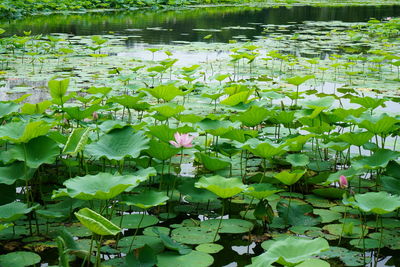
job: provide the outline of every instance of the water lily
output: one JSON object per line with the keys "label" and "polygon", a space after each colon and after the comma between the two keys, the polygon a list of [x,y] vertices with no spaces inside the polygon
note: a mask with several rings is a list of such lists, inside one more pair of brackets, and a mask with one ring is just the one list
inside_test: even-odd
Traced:
{"label": "water lily", "polygon": [[348,186],[348,182],[347,178],[343,175],[342,174],[339,178],[339,183],[341,188],[347,188]]}
{"label": "water lily", "polygon": [[169,141],[172,145],[178,148],[188,148],[193,146],[192,142],[194,138],[195,137],[188,135],[190,134],[181,134],[178,132],[174,133],[175,141]]}

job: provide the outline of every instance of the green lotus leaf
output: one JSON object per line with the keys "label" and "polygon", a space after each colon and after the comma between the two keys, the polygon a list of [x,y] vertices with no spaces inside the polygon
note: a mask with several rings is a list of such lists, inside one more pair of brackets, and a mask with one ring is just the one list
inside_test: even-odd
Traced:
{"label": "green lotus leaf", "polygon": [[152,107],[150,111],[155,111],[162,116],[166,118],[170,118],[180,113],[185,110],[184,106],[175,104],[173,103],[165,103],[167,104],[162,104]]}
{"label": "green lotus leaf", "polygon": [[48,82],[48,87],[50,91],[50,94],[53,99],[62,99],[65,95],[67,91],[69,85],[70,79],[62,79],[64,80],[57,79],[53,79]]}
{"label": "green lotus leaf", "polygon": [[342,134],[336,138],[338,138],[338,139],[348,143],[352,145],[359,146],[359,147],[367,143],[374,135],[372,132],[349,132]]}
{"label": "green lotus leaf", "polygon": [[279,155],[285,152],[284,146],[282,145],[278,145],[267,142],[260,142],[259,140],[255,139],[249,139],[243,147],[255,155],[264,158],[271,158],[271,157]]}
{"label": "green lotus leaf", "polygon": [[84,208],[79,210],[79,211],[74,213],[77,218],[78,218],[80,222],[92,232],[99,235],[115,235],[122,231],[121,230],[117,225],[116,225],[99,214],[93,211],[88,208]]}
{"label": "green lotus leaf", "polygon": [[67,188],[57,190],[53,192],[52,198],[67,196],[74,198],[85,200],[98,199],[102,199],[104,200],[113,198],[128,189],[138,185],[142,181],[137,176],[131,175],[114,175],[110,173],[99,173],[95,175],[88,175],[80,177],[71,178],[64,182],[64,186]]}
{"label": "green lotus leaf", "polygon": [[369,114],[366,115],[361,117],[360,120],[362,120],[358,123],[359,127],[367,129],[371,133],[380,135],[384,135],[388,134],[396,128],[395,124],[399,122],[399,120],[386,114],[382,114],[379,116],[373,116]]}
{"label": "green lotus leaf", "polygon": [[207,203],[210,201],[216,201],[218,197],[213,193],[205,189],[195,187],[195,180],[193,179],[187,179],[177,186],[177,187],[180,193],[185,196],[185,200],[190,202],[194,202]]}
{"label": "green lotus leaf", "polygon": [[206,253],[197,251],[193,251],[188,254],[184,255],[180,255],[172,252],[166,252],[157,255],[158,262],[157,266],[162,267],[168,267],[172,266],[177,267],[206,267],[211,265],[214,261],[213,257]]}
{"label": "green lotus leaf", "polygon": [[[347,223],[333,224],[328,224],[323,227],[323,229],[333,235],[346,237],[347,238],[362,238],[363,234],[363,233],[362,229],[360,225],[356,225],[355,226],[353,222],[345,222]],[[364,229],[364,236],[368,234],[368,229]]]}
{"label": "green lotus leaf", "polygon": [[0,140],[6,140],[15,143],[25,143],[34,138],[47,134],[51,127],[52,126],[44,121],[25,122],[19,121],[21,122],[13,122],[0,126]]}
{"label": "green lotus leaf", "polygon": [[[245,233],[249,232],[253,229],[254,225],[250,222],[245,220],[239,219],[223,219],[221,222],[220,229],[219,227],[218,233],[227,233],[234,234]],[[219,225],[220,221],[219,219],[210,219],[201,222],[200,227],[210,230],[215,234],[215,232],[217,229]]]}
{"label": "green lotus leaf", "polygon": [[231,95],[225,99],[221,101],[220,100],[220,104],[231,106],[235,106],[241,103],[242,103],[246,104],[250,102],[249,97],[253,95],[254,91],[255,90],[245,90],[247,91],[242,91],[238,93]]}
{"label": "green lotus leaf", "polygon": [[196,152],[195,154],[196,156],[207,170],[214,171],[226,168],[231,164],[229,160],[221,158],[215,157],[210,156],[203,153]]}
{"label": "green lotus leaf", "polygon": [[281,199],[278,203],[276,208],[278,212],[280,219],[281,217],[286,226],[288,224],[295,226],[313,226],[318,224],[322,221],[320,217],[311,216],[313,210],[312,206],[301,201],[291,200],[290,208],[287,199]]}
{"label": "green lotus leaf", "polygon": [[247,191],[244,192],[245,194],[255,198],[258,199],[262,199],[272,195],[279,192],[284,191],[281,189],[277,188],[271,184],[263,183],[259,184],[252,184],[251,187],[249,187]]}
{"label": "green lotus leaf", "polygon": [[233,129],[236,128],[237,125],[229,121],[224,121],[214,120],[207,118],[197,123],[197,124],[202,130],[215,136],[219,136],[223,135],[227,133]]}
{"label": "green lotus leaf", "polygon": [[73,107],[67,107],[63,108],[63,112],[64,111],[68,114],[69,118],[74,119],[80,121],[84,120],[86,118],[92,117],[93,112],[103,108],[103,107],[97,104],[95,105],[91,105],[89,108],[83,109],[77,106]]}
{"label": "green lotus leaf", "polygon": [[141,93],[140,95],[136,96],[124,95],[118,96],[114,96],[107,100],[107,103],[117,103],[125,107],[130,109],[134,109],[137,107],[137,103],[143,100],[143,95],[141,95],[145,93]]}
{"label": "green lotus leaf", "polygon": [[0,222],[0,232],[5,229],[9,228],[10,227],[14,225],[11,223],[5,224],[1,224]]}
{"label": "green lotus leaf", "polygon": [[15,162],[10,165],[4,166],[5,167],[0,167],[0,184],[5,184],[9,185],[13,184],[18,180],[24,180],[27,178],[28,180],[31,179],[36,169],[32,169],[28,168],[26,174],[25,171],[25,164],[22,162]]}
{"label": "green lotus leaf", "polygon": [[372,212],[378,214],[384,214],[392,212],[400,207],[400,197],[396,195],[391,195],[384,191],[379,192],[369,192],[362,194],[357,194],[354,196],[355,202],[352,202],[351,204],[365,212]]}
{"label": "green lotus leaf", "polygon": [[251,106],[249,109],[244,112],[240,113],[240,114],[233,117],[232,118],[233,121],[239,121],[245,126],[249,127],[253,127],[258,125],[266,119],[270,113],[266,108],[257,106]]}
{"label": "green lotus leaf", "polygon": [[228,140],[233,140],[237,141],[241,143],[245,143],[248,139],[253,138],[255,138],[258,134],[258,132],[254,130],[235,129],[233,129],[220,136],[223,138],[230,139]]}
{"label": "green lotus leaf", "polygon": [[15,146],[10,149],[10,154],[14,160],[25,161],[27,166],[30,168],[37,168],[44,163],[51,164],[55,162],[56,157],[60,154],[60,150],[57,143],[49,137],[44,136],[40,136],[30,140],[25,144],[19,144]]}
{"label": "green lotus leaf", "polygon": [[287,161],[294,167],[303,167],[309,164],[310,162],[309,158],[307,155],[303,154],[295,153],[297,154],[290,154],[286,157],[286,161]]}
{"label": "green lotus leaf", "polygon": [[365,96],[363,97],[353,97],[350,99],[350,103],[356,103],[368,109],[374,109],[380,106],[385,107],[385,105],[384,103],[388,100],[383,98],[380,98]]}
{"label": "green lotus leaf", "polygon": [[62,153],[64,154],[75,155],[81,151],[82,151],[88,140],[88,137],[91,129],[89,128],[75,128],[69,136],[65,145]]}
{"label": "green lotus leaf", "polygon": [[41,257],[37,254],[32,252],[22,251],[18,251],[16,252],[12,252],[7,254],[1,255],[0,256],[0,266],[21,267],[29,266],[37,264],[41,261]]}
{"label": "green lotus leaf", "polygon": [[319,259],[313,258],[309,258],[311,259],[308,259],[298,265],[295,266],[300,267],[317,267],[315,266],[322,267],[330,267],[331,265],[326,261]]}
{"label": "green lotus leaf", "polygon": [[42,114],[53,104],[51,101],[47,100],[34,104],[29,103],[25,103],[21,108],[21,113],[32,115],[33,114]]}
{"label": "green lotus leaf", "polygon": [[[174,156],[180,152],[180,149],[172,146],[171,145],[164,142],[158,141],[154,139],[151,139],[149,143],[149,148],[144,151],[152,157],[163,161],[164,161],[169,159]],[[173,139],[172,139],[170,140],[175,140]]]}
{"label": "green lotus leaf", "polygon": [[353,162],[352,161],[352,166],[356,169],[377,169],[386,167],[386,166],[391,160],[395,160],[400,157],[400,152],[390,150],[386,149],[379,149],[371,156],[367,156],[363,157],[360,159]]}
{"label": "green lotus leaf", "polygon": [[295,237],[288,237],[288,238],[274,242],[269,248],[266,252],[256,257],[252,258],[252,264],[248,266],[256,267],[267,266],[271,266],[272,263],[276,262],[283,265],[288,266],[294,266],[299,264],[307,260],[311,257],[320,253],[321,252],[329,249],[329,245],[327,241],[322,238],[310,239],[302,239]]}
{"label": "green lotus leaf", "polygon": [[118,216],[113,218],[111,221],[116,224],[122,226],[120,227],[130,229],[145,228],[156,224],[160,221],[155,216],[143,214],[127,214],[129,215]]}
{"label": "green lotus leaf", "polygon": [[1,118],[7,115],[12,113],[17,112],[20,106],[20,105],[17,104],[13,102],[0,102],[0,118]]}
{"label": "green lotus leaf", "polygon": [[13,202],[0,206],[0,221],[2,221],[9,222],[14,221],[26,214],[30,212],[34,209],[38,207],[38,205],[37,205],[30,207],[29,208],[27,204],[20,202]]}
{"label": "green lotus leaf", "polygon": [[290,186],[291,185],[295,184],[298,180],[300,180],[302,176],[306,173],[306,170],[295,170],[291,172],[287,170],[285,170],[275,175],[274,177],[286,185]]}
{"label": "green lotus leaf", "polygon": [[[171,238],[178,242],[186,244],[194,245],[207,243],[214,242],[215,233],[215,229],[211,230],[209,228],[197,227],[180,227],[171,231]],[[215,241],[219,240],[220,236],[218,235],[217,234]]]}
{"label": "green lotus leaf", "polygon": [[117,120],[107,120],[100,124],[98,127],[101,131],[105,133],[109,133],[111,131],[115,129],[119,129],[124,128],[127,124],[126,122]]}
{"label": "green lotus leaf", "polygon": [[202,252],[212,254],[220,252],[224,247],[222,245],[211,243],[203,243],[205,244],[201,244],[195,247],[196,250]]}
{"label": "green lotus leaf", "polygon": [[155,137],[166,143],[170,143],[168,141],[175,140],[174,135],[177,131],[178,132],[182,134],[191,132],[195,132],[195,131],[192,127],[186,126],[181,127],[177,128],[171,128],[167,125],[163,124],[162,125],[150,126],[148,127],[149,131],[150,134]]}
{"label": "green lotus leaf", "polygon": [[320,221],[323,223],[329,223],[340,219],[341,217],[342,219],[342,214],[338,212],[326,209],[315,209],[314,207],[313,213],[320,216],[322,220]]}
{"label": "green lotus leaf", "polygon": [[201,177],[198,182],[195,183],[195,186],[199,188],[204,188],[212,192],[222,198],[228,198],[240,193],[248,188],[243,184],[240,178],[227,178],[217,175],[209,177]]}
{"label": "green lotus leaf", "polygon": [[310,79],[315,78],[315,76],[313,75],[307,75],[303,76],[296,76],[286,79],[286,83],[287,81],[288,83],[293,85],[298,86],[302,84],[306,81]]}
{"label": "green lotus leaf", "polygon": [[88,155],[93,156],[97,158],[105,157],[109,159],[121,160],[127,157],[135,158],[139,157],[141,151],[148,148],[148,139],[140,132],[134,132],[131,127],[128,126],[121,129],[115,129],[111,131],[111,132],[100,137],[99,141],[87,145],[85,150]]}
{"label": "green lotus leaf", "polygon": [[157,99],[161,99],[167,102],[168,102],[174,99],[175,97],[183,94],[183,92],[173,85],[160,85],[150,89],[142,89],[145,91],[149,93],[154,97]]}
{"label": "green lotus leaf", "polygon": [[132,236],[130,236],[122,238],[118,244],[121,248],[121,252],[125,253],[129,253],[129,248],[132,242],[132,239],[134,239],[132,247],[132,249],[135,249],[140,248],[146,245],[147,245],[153,249],[156,253],[158,253],[162,252],[165,248],[163,243],[159,237],[157,236],[151,236],[137,235],[136,237]]}
{"label": "green lotus leaf", "polygon": [[149,191],[142,192],[136,195],[123,195],[122,197],[122,201],[127,205],[131,205],[136,206],[143,209],[146,209],[157,206],[164,205],[166,204],[166,202],[169,198],[166,194],[162,192],[158,192],[151,190]]}

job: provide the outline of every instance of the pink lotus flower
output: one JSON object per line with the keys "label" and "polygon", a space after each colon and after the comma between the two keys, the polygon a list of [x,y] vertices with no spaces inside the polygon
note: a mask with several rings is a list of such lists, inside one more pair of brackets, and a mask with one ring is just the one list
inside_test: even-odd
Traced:
{"label": "pink lotus flower", "polygon": [[347,188],[348,186],[348,182],[347,178],[343,175],[342,174],[339,178],[339,184],[341,188]]}
{"label": "pink lotus flower", "polygon": [[189,135],[190,134],[181,134],[178,132],[174,133],[175,141],[169,141],[170,143],[171,144],[177,148],[182,148],[180,147],[188,148],[193,146],[192,143],[194,137]]}

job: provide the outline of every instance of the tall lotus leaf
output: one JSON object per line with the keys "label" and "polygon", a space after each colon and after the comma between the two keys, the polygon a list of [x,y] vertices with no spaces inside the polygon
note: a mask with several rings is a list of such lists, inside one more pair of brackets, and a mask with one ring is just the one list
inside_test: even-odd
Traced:
{"label": "tall lotus leaf", "polygon": [[203,130],[215,136],[220,136],[225,134],[235,128],[237,128],[237,124],[232,123],[229,121],[224,121],[214,120],[207,118],[197,123],[198,126]]}
{"label": "tall lotus leaf", "polygon": [[323,97],[316,100],[309,100],[302,103],[302,104],[308,108],[313,109],[313,112],[309,115],[306,117],[314,118],[319,115],[322,111],[331,107],[335,100],[335,98],[331,96],[325,96],[327,97]]}
{"label": "tall lotus leaf", "polygon": [[281,189],[277,188],[271,184],[263,183],[259,184],[252,184],[250,188],[245,192],[244,191],[245,194],[255,198],[258,199],[262,199],[272,195],[279,192],[284,191]]}
{"label": "tall lotus leaf", "polygon": [[385,135],[396,129],[396,125],[395,124],[399,122],[399,120],[386,114],[382,114],[379,116],[373,116],[368,114],[368,115],[363,116],[360,120],[361,120],[358,125],[359,127],[367,129],[370,132],[380,135]]}
{"label": "tall lotus leaf", "polygon": [[180,149],[174,147],[169,144],[165,143],[166,142],[156,141],[155,139],[151,139],[149,143],[149,148],[144,151],[152,157],[161,160],[167,160],[169,159],[178,153],[179,153]]}
{"label": "tall lotus leaf", "polygon": [[142,89],[145,91],[149,93],[154,97],[157,99],[161,99],[167,102],[171,101],[172,100],[177,96],[182,95],[183,92],[173,85],[160,85],[150,89]]}
{"label": "tall lotus leaf", "polygon": [[157,206],[164,205],[166,204],[166,202],[169,198],[166,194],[162,192],[158,192],[151,190],[149,191],[141,192],[141,193],[134,195],[123,195],[122,197],[122,201],[127,205],[131,205],[136,206],[143,209],[146,209]]}
{"label": "tall lotus leaf", "polygon": [[246,104],[250,102],[249,97],[254,94],[254,90],[246,90],[248,91],[243,91],[233,95],[231,95],[227,98],[221,101],[220,104],[231,106],[235,106],[241,103],[242,103]]}
{"label": "tall lotus leaf", "polygon": [[206,169],[211,170],[209,171],[214,171],[226,168],[227,167],[231,164],[228,160],[216,157],[214,157],[207,155],[206,154],[197,152],[196,154],[195,152],[196,157],[199,159]]}
{"label": "tall lotus leaf", "polygon": [[122,95],[120,96],[114,96],[106,101],[108,102],[106,103],[117,103],[123,106],[131,109],[135,109],[140,101],[143,100],[143,94],[146,95],[144,94],[146,93],[142,93],[137,96]]}
{"label": "tall lotus leaf", "polygon": [[352,166],[356,169],[377,169],[386,167],[386,166],[391,160],[395,160],[400,156],[400,152],[390,150],[386,149],[379,149],[371,156],[367,156],[363,157],[360,159],[353,162],[352,161]]}
{"label": "tall lotus leaf", "polygon": [[309,164],[310,162],[309,158],[307,155],[303,154],[295,153],[297,154],[290,154],[286,157],[286,161],[287,161],[294,167],[299,167],[299,166],[303,167]]}
{"label": "tall lotus leaf", "polygon": [[302,84],[306,81],[310,79],[315,78],[315,76],[313,75],[306,75],[304,76],[296,76],[286,79],[286,81],[290,84],[297,86],[301,85]]}
{"label": "tall lotus leaf", "polygon": [[85,119],[91,117],[93,113],[94,112],[98,110],[103,108],[103,107],[97,104],[93,105],[92,104],[89,108],[83,109],[77,106],[73,107],[67,107],[62,109],[68,114],[71,119],[80,120],[80,121]]}
{"label": "tall lotus leaf", "polygon": [[153,111],[157,111],[157,113],[167,118],[173,117],[174,116],[180,113],[185,110],[184,106],[175,104],[173,103],[165,103],[167,104],[163,104],[155,106],[150,110]]}
{"label": "tall lotus leaf", "polygon": [[278,145],[267,142],[262,143],[258,140],[254,139],[249,139],[246,143],[244,147],[246,149],[255,155],[264,158],[271,158],[271,157],[279,155],[285,152],[284,147],[284,145]]}
{"label": "tall lotus leaf", "polygon": [[0,206],[0,221],[10,222],[18,219],[24,215],[30,212],[38,206],[38,205],[30,207],[29,208],[27,204],[20,202],[13,202]]}
{"label": "tall lotus leaf", "polygon": [[89,134],[91,129],[89,128],[75,128],[69,136],[65,145],[62,153],[64,154],[75,155],[81,151],[87,143]]}
{"label": "tall lotus leaf", "polygon": [[327,241],[322,238],[310,239],[302,239],[295,237],[288,237],[286,239],[274,242],[267,251],[259,256],[252,258],[252,264],[248,266],[254,267],[271,266],[272,263],[276,262],[285,266],[294,266],[303,262],[312,256],[329,249],[329,245]]}
{"label": "tall lotus leaf", "polygon": [[22,113],[31,115],[34,114],[43,114],[52,104],[52,102],[48,100],[46,100],[35,104],[27,103],[26,103],[21,107],[21,111]]}
{"label": "tall lotus leaf", "polygon": [[95,175],[88,175],[80,177],[71,178],[64,182],[65,188],[54,191],[52,198],[55,198],[65,196],[84,200],[99,199],[105,200],[113,198],[121,193],[125,191],[133,186],[137,186],[141,181],[138,177],[131,175],[127,175],[121,176],[108,173],[99,173]]}
{"label": "tall lotus leaf", "polygon": [[15,143],[25,143],[34,138],[40,136],[47,134],[51,127],[52,126],[44,121],[25,122],[19,121],[21,122],[12,122],[2,126],[0,126],[0,140],[6,140]]}
{"label": "tall lotus leaf", "polygon": [[389,213],[394,211],[400,207],[400,196],[396,195],[392,195],[384,191],[379,192],[369,192],[362,194],[356,194],[354,197],[355,201],[348,200],[349,202],[344,201],[345,204],[349,203],[353,206],[358,208],[365,212],[372,212],[376,214],[384,214]]}
{"label": "tall lotus leaf", "polygon": [[30,179],[33,175],[35,170],[29,168],[25,174],[25,164],[22,162],[15,162],[10,165],[2,167],[0,167],[0,184],[5,184],[9,185],[13,184],[18,180],[24,180],[25,178]]}
{"label": "tall lotus leaf", "polygon": [[384,103],[388,100],[386,99],[379,98],[373,97],[366,96],[362,97],[352,97],[350,101],[350,103],[356,103],[366,108],[370,109],[374,109],[380,106],[385,107],[385,105]]}
{"label": "tall lotus leaf", "polygon": [[369,132],[348,132],[343,134],[337,137],[338,139],[348,143],[352,145],[359,146],[361,146],[368,142],[374,135],[373,133]]}
{"label": "tall lotus leaf", "polygon": [[140,132],[133,132],[131,127],[128,126],[121,129],[115,129],[107,134],[101,136],[99,140],[86,146],[86,153],[91,156],[98,158],[105,157],[111,160],[121,160],[126,157],[129,156],[133,158],[137,158],[140,154],[141,151],[148,148],[148,139]]}
{"label": "tall lotus leaf", "polygon": [[209,177],[201,177],[194,185],[199,188],[204,188],[212,192],[222,198],[229,198],[237,194],[238,194],[247,189],[247,186],[243,184],[240,178],[227,178],[217,175]]}
{"label": "tall lotus leaf", "polygon": [[278,124],[282,124],[286,125],[294,123],[296,119],[296,113],[295,111],[291,111],[281,110],[283,111],[279,111],[271,112],[271,116],[270,120],[274,123]]}
{"label": "tall lotus leaf", "polygon": [[20,105],[17,104],[13,102],[0,102],[0,118],[1,118],[11,113],[16,112],[17,112],[20,106]]}
{"label": "tall lotus leaf", "polygon": [[295,170],[291,172],[285,170],[275,175],[274,177],[286,185],[290,186],[297,182],[306,172],[306,170]]}
{"label": "tall lotus leaf", "polygon": [[243,125],[249,127],[253,127],[258,125],[266,119],[270,113],[266,108],[257,106],[251,106],[249,109],[244,112],[243,112],[238,115],[233,117],[232,119],[236,121],[240,121]]}
{"label": "tall lotus leaf", "polygon": [[50,91],[50,95],[55,99],[62,99],[65,95],[67,91],[69,84],[70,80],[68,79],[58,80],[60,79],[53,79],[48,82],[48,87]]}
{"label": "tall lotus leaf", "polygon": [[32,139],[27,143],[23,145],[19,144],[11,148],[10,152],[13,158],[21,161],[25,161],[27,166],[30,168],[37,168],[41,165],[45,163],[50,164],[54,163],[55,159],[61,153],[56,142],[50,138],[45,136],[39,136],[39,137]]}
{"label": "tall lotus leaf", "polygon": [[80,222],[92,232],[99,235],[115,235],[122,231],[121,230],[117,225],[116,225],[99,214],[87,208],[84,208],[74,213],[77,218],[78,218]]}
{"label": "tall lotus leaf", "polygon": [[220,136],[223,138],[225,138],[231,140],[237,141],[241,143],[245,143],[248,139],[253,138],[255,138],[258,134],[259,133],[255,130],[234,129],[233,129]]}

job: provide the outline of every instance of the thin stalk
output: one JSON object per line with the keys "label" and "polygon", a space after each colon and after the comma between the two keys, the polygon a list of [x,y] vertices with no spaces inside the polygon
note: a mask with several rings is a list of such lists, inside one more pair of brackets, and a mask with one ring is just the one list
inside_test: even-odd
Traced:
{"label": "thin stalk", "polygon": [[213,242],[215,242],[218,235],[219,230],[221,225],[224,214],[225,208],[225,200],[223,200],[222,207],[221,215],[218,225],[218,229],[217,227],[216,232],[213,239]]}
{"label": "thin stalk", "polygon": [[144,211],[140,220],[137,228],[136,229],[133,237],[129,248],[129,252],[130,252],[133,245],[135,239],[140,228],[142,222],[144,218],[145,213]]}

